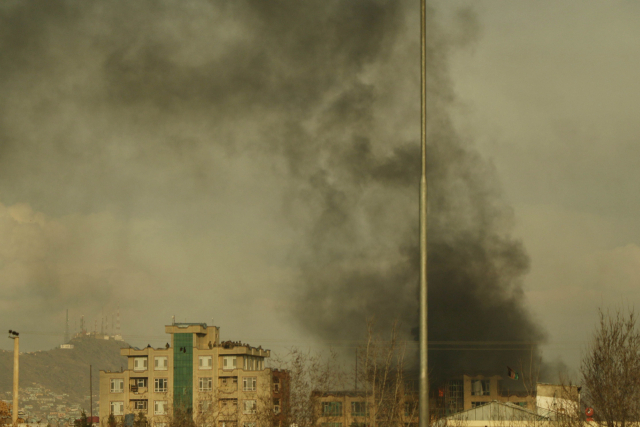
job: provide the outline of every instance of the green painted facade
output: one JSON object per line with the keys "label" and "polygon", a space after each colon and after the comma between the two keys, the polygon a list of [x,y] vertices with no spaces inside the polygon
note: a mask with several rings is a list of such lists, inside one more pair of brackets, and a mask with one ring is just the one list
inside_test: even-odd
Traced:
{"label": "green painted facade", "polygon": [[175,409],[181,409],[190,412],[192,411],[193,393],[193,334],[189,333],[173,333],[174,344],[173,348],[174,352],[174,374],[173,378],[174,384],[173,389],[174,393],[173,400],[173,405]]}

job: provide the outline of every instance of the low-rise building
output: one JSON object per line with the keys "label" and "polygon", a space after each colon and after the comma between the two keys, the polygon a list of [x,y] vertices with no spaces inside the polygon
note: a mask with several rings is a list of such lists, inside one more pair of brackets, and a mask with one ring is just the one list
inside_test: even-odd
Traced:
{"label": "low-rise building", "polygon": [[418,396],[408,395],[400,395],[392,402],[385,401],[383,405],[392,405],[396,407],[379,407],[375,404],[373,394],[362,391],[331,391],[327,392],[313,391],[312,396],[316,409],[317,425],[325,427],[366,427],[372,425],[374,419],[379,420],[378,425],[383,425],[385,417],[390,416],[401,421],[406,426],[417,426],[418,418],[417,408],[415,399]]}

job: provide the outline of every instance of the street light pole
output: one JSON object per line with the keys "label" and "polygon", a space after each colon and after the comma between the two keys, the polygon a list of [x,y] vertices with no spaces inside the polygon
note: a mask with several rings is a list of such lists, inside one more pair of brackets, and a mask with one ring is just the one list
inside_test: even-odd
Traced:
{"label": "street light pole", "polygon": [[9,338],[14,339],[14,361],[13,384],[13,399],[12,420],[13,427],[17,426],[18,414],[19,411],[18,406],[19,377],[19,333],[15,331],[9,330]]}
{"label": "street light pole", "polygon": [[419,427],[429,427],[429,400],[427,322],[427,248],[427,171],[426,116],[426,0],[421,0],[421,74],[421,170],[420,193],[420,338],[420,381]]}

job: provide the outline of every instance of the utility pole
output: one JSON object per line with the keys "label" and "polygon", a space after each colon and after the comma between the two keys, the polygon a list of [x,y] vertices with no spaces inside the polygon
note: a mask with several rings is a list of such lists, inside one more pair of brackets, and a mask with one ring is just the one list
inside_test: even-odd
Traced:
{"label": "utility pole", "polygon": [[93,423],[93,411],[92,396],[93,398],[92,391],[92,365],[90,365],[90,418],[90,424],[92,427]]}
{"label": "utility pole", "polygon": [[17,426],[18,415],[19,409],[18,401],[19,383],[19,333],[16,331],[9,330],[9,338],[14,339],[14,361],[13,384],[13,400],[12,419],[13,427]]}
{"label": "utility pole", "polygon": [[357,393],[358,387],[358,349],[356,346],[355,355],[355,390]]}
{"label": "utility pole", "polygon": [[420,338],[420,384],[419,427],[429,427],[429,395],[428,372],[427,309],[427,205],[427,172],[426,113],[426,0],[421,0],[421,22],[420,26],[421,38],[421,165],[420,198]]}

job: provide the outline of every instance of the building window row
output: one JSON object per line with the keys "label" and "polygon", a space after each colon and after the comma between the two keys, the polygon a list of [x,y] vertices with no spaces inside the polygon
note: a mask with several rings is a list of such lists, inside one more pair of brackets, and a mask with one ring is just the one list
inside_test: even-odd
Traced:
{"label": "building window row", "polygon": [[[134,367],[134,371],[146,371],[148,368],[148,357],[133,357]],[[154,370],[168,370],[168,356],[156,356],[154,359]]]}
{"label": "building window row", "polygon": [[[169,378],[154,378],[154,391],[157,393],[166,393],[169,383]],[[124,379],[120,378],[111,378],[109,390],[113,393],[124,393]],[[147,378],[135,378],[133,387],[143,388],[147,387]],[[211,378],[209,378],[209,390],[207,391],[211,391]],[[202,380],[206,378],[201,378]]]}
{"label": "building window row", "polygon": [[250,356],[245,355],[244,358],[244,370],[252,371],[255,370],[260,370],[264,369],[264,364],[263,359],[262,357]]}

